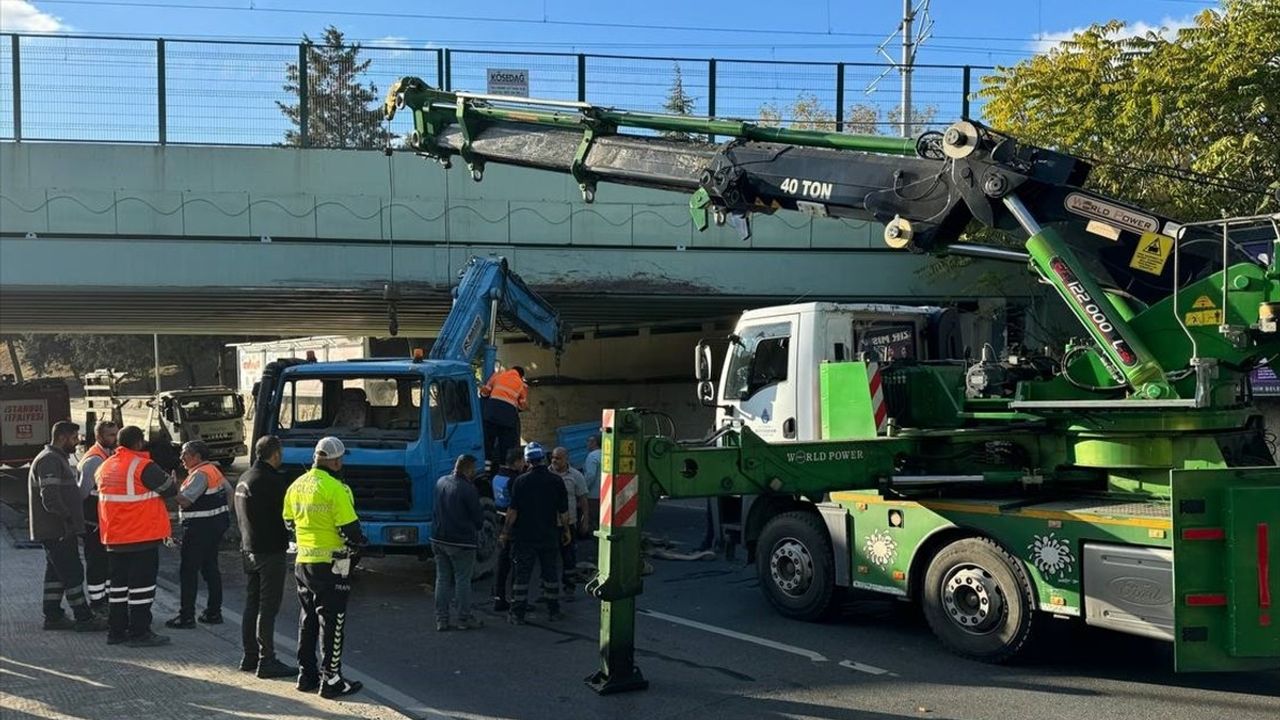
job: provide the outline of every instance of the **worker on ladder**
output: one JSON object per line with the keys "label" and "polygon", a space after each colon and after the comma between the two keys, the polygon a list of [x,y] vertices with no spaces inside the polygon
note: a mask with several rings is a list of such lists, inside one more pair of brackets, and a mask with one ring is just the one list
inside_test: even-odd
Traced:
{"label": "worker on ladder", "polygon": [[509,450],[520,445],[520,412],[528,409],[528,393],[524,367],[515,366],[494,374],[480,389],[480,394],[485,400],[483,408],[483,418],[485,442],[485,456],[490,468],[497,468],[505,459]]}

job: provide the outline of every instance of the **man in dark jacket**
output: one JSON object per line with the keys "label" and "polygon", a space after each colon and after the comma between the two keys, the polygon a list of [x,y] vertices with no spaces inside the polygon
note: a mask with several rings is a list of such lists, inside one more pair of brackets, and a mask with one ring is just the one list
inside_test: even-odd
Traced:
{"label": "man in dark jacket", "polygon": [[[438,479],[435,488],[432,533],[432,547],[436,565],[435,600],[437,631],[444,631],[456,627],[460,629],[475,629],[483,626],[483,622],[473,614],[470,602],[472,579],[478,545],[478,534],[483,525],[484,516],[480,504],[479,492],[472,481],[476,473],[477,458],[464,453],[457,458],[453,472]],[[450,605],[456,601],[458,620],[456,626],[450,626]]]}
{"label": "man in dark jacket", "polygon": [[547,467],[546,453],[539,444],[530,442],[525,448],[524,456],[530,467],[529,471],[517,478],[513,485],[510,504],[500,542],[513,541],[514,574],[511,609],[508,619],[512,624],[523,625],[528,611],[528,591],[534,564],[541,566],[542,595],[547,601],[549,621],[564,618],[559,608],[560,579],[557,575],[561,545],[570,539],[568,523],[568,498],[564,481]]}
{"label": "man in dark jacket", "polygon": [[[46,562],[43,590],[44,630],[72,629],[86,632],[106,630],[106,622],[92,613],[85,594],[84,571],[79,551],[79,536],[85,529],[83,507],[78,484],[79,475],[70,463],[70,455],[78,441],[79,426],[69,421],[59,421],[51,428],[51,441],[33,461],[29,474],[29,528],[31,540],[40,542],[45,550]],[[66,617],[61,604],[64,595],[74,614],[74,621]]]}
{"label": "man in dark jacket", "polygon": [[276,659],[274,648],[274,624],[281,605],[288,563],[286,557],[289,535],[282,516],[285,492],[293,479],[282,470],[282,444],[277,437],[268,435],[259,438],[255,446],[256,463],[240,477],[234,494],[234,506],[241,536],[241,545],[247,582],[242,627],[243,656],[239,670],[255,673],[261,678],[291,677],[298,670]]}

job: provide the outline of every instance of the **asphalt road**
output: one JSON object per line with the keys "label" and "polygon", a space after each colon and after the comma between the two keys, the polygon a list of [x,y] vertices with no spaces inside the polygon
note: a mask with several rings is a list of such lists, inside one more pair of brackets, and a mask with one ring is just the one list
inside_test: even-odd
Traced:
{"label": "asphalt road", "polygon": [[[477,583],[474,598],[488,627],[474,632],[435,633],[431,597],[432,564],[403,556],[362,561],[350,605],[345,663],[397,691],[398,698],[450,717],[539,719],[616,718],[813,718],[817,719],[886,718],[1149,718],[1157,720],[1214,716],[1236,719],[1280,717],[1280,673],[1175,675],[1167,644],[1094,630],[1067,620],[1050,623],[1035,658],[1015,666],[991,666],[960,659],[940,648],[914,607],[873,596],[854,599],[837,620],[820,625],[787,620],[774,614],[759,591],[753,568],[723,560],[688,562],[656,560],[638,602],[637,661],[652,687],[645,692],[597,697],[582,681],[596,666],[599,604],[583,596],[565,606],[569,619],[552,624],[536,618],[526,627],[511,626],[486,603],[488,582]],[[702,505],[686,502],[660,504],[649,530],[691,547],[702,537]],[[227,550],[223,558],[228,610],[241,608],[243,582],[237,554]],[[297,607],[290,580],[278,629],[290,637],[295,633]],[[177,553],[169,552],[161,575],[176,584]]]}

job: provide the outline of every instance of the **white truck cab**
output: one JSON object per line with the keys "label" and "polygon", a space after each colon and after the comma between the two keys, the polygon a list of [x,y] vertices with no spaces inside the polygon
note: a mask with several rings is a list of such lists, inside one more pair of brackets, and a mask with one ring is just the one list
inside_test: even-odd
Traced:
{"label": "white truck cab", "polygon": [[741,316],[731,337],[718,387],[716,426],[746,426],[768,442],[801,442],[821,439],[819,374],[821,363],[869,359],[884,361],[906,359],[934,359],[963,356],[955,312],[934,307],[917,307],[883,304],[850,304],[814,302],[749,310]]}

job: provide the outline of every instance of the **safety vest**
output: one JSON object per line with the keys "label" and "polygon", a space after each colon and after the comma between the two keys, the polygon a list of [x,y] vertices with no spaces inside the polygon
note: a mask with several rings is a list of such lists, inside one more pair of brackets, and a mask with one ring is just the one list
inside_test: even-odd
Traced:
{"label": "safety vest", "polygon": [[102,447],[101,445],[95,442],[85,453],[80,462],[81,466],[88,459],[91,457],[97,457],[104,460],[111,456],[111,452]]}
{"label": "safety vest", "polygon": [[96,482],[99,494],[99,527],[102,544],[109,546],[163,540],[171,535],[170,522],[164,500],[156,493],[146,488],[142,482],[142,472],[151,462],[149,453],[135,451],[120,446],[114,454],[104,460],[96,472]]}
{"label": "safety vest", "polygon": [[186,489],[197,471],[202,472],[207,480],[207,486],[203,494],[193,502],[191,506],[179,509],[179,517],[183,522],[194,519],[214,517],[228,512],[227,495],[226,491],[227,485],[224,476],[215,464],[211,462],[205,462],[189,470],[187,477],[183,482],[181,488]]}
{"label": "safety vest", "polygon": [[[77,468],[82,472],[89,459],[94,458],[104,461],[111,456],[112,451],[107,450],[99,444],[95,442],[85,453],[81,458]],[[86,499],[91,501],[95,499],[98,493],[95,480],[94,484],[90,489],[90,496]]]}
{"label": "safety vest", "polygon": [[527,409],[527,388],[524,380],[516,370],[506,370],[492,376],[489,381],[481,390],[481,395],[504,401],[521,410]]}

